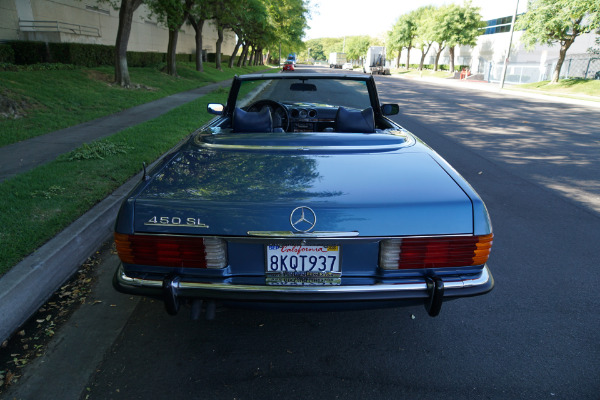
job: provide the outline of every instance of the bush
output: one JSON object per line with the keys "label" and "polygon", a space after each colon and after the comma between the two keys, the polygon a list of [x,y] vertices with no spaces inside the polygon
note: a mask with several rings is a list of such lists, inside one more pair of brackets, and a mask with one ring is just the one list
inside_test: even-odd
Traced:
{"label": "bush", "polygon": [[69,63],[89,67],[94,67],[104,65],[113,65],[115,57],[115,50],[114,46],[69,43],[69,59],[61,61],[64,63]]}
{"label": "bush", "polygon": [[[207,56],[207,62],[212,63],[216,62],[216,53],[208,53]],[[221,54],[221,63],[223,64],[227,64],[229,61],[231,57],[232,56],[228,55]]]}
{"label": "bush", "polygon": [[46,44],[42,42],[18,41],[7,42],[14,51],[15,63],[21,65],[43,63],[49,61],[49,57]]}
{"label": "bush", "polygon": [[[88,67],[94,67],[104,65],[113,65],[115,57],[115,47],[106,45],[71,43],[53,43],[14,41],[0,46],[0,63],[11,63],[22,65],[49,63],[56,63],[69,64]],[[143,67],[152,66],[165,61],[165,53],[149,52],[127,52],[128,66],[133,67]],[[190,61],[191,55],[181,54],[182,60]],[[13,57],[10,56],[12,50]]]}
{"label": "bush", "polygon": [[0,62],[0,71],[17,71],[19,70],[19,66],[15,65],[16,64]]}
{"label": "bush", "polygon": [[5,63],[14,64],[15,62],[15,56],[14,51],[10,45],[2,44],[0,44],[0,63]]}
{"label": "bush", "polygon": [[158,64],[166,61],[166,53],[148,52],[127,52],[128,67],[144,67],[155,66]]}
{"label": "bush", "polygon": [[[74,43],[52,43],[21,41],[14,41],[0,45],[0,69],[7,70],[15,70],[7,64],[32,65],[55,63],[89,67],[95,67],[105,65],[114,65],[115,55],[115,46]],[[146,67],[155,66],[166,61],[166,54],[155,52],[127,52],[128,67]],[[195,62],[193,54],[176,54],[176,62]],[[230,57],[222,55],[222,62],[227,63]],[[216,59],[212,53],[212,63]]]}
{"label": "bush", "polygon": [[192,62],[195,60],[191,54],[176,54],[176,62]]}

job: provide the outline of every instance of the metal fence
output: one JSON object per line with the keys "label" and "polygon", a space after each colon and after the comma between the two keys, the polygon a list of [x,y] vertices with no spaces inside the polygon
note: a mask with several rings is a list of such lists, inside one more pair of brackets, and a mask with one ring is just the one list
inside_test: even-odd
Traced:
{"label": "metal fence", "polygon": [[19,20],[19,30],[26,32],[60,32],[80,35],[93,36],[101,36],[99,28],[75,24],[67,23],[60,21],[41,21]]}
{"label": "metal fence", "polygon": [[[525,63],[512,63],[507,66],[505,81],[505,83],[512,84],[519,84],[543,81],[545,75],[544,68],[538,64]],[[484,72],[484,79],[493,83],[498,83],[501,81],[503,68],[503,64],[499,63],[494,63],[488,62],[487,67]]]}
{"label": "metal fence", "polygon": [[[576,54],[578,55],[567,56],[561,68],[560,75],[561,79],[573,78],[590,79],[600,79],[600,56],[587,54]],[[556,66],[558,60],[554,60],[546,65],[548,70],[550,78]]]}
{"label": "metal fence", "polygon": [[[509,84],[517,84],[537,82],[551,79],[559,59],[553,59],[544,64],[528,63],[508,63],[505,82]],[[567,56],[561,68],[560,75],[560,79],[600,79],[600,56],[585,53],[572,55]],[[484,69],[484,79],[493,83],[498,83],[501,81],[503,64],[499,63],[486,62]]]}

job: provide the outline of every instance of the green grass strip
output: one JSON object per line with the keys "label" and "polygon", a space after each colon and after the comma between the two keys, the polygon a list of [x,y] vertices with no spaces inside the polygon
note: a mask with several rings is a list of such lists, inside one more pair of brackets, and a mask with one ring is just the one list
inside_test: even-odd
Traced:
{"label": "green grass strip", "polygon": [[5,181],[0,184],[0,237],[0,274],[4,274],[14,265],[54,236],[141,170],[142,162],[151,163],[213,117],[206,112],[206,104],[212,102],[225,103],[228,90],[221,89],[171,111],[155,119],[117,133],[108,138],[85,145],[70,153],[60,156],[57,160]]}
{"label": "green grass strip", "polygon": [[178,77],[173,77],[160,71],[160,66],[144,68],[131,68],[130,73],[135,89],[125,89],[111,83],[113,79],[113,67],[101,67],[90,69],[79,69],[28,71],[0,71],[0,96],[11,100],[25,117],[15,118],[0,118],[0,146],[6,145],[72,126],[177,93],[198,88],[208,84],[233,78],[233,76],[265,70],[266,66],[257,66],[216,70],[212,64],[205,64],[204,73],[195,71],[195,65],[188,63],[178,63]]}
{"label": "green grass strip", "polygon": [[544,81],[518,85],[511,86],[507,87],[512,90],[532,91],[535,92],[560,97],[564,97],[587,100],[590,101],[600,101],[600,80],[588,79],[589,80],[579,79],[562,79],[553,85],[548,81]]}
{"label": "green grass strip", "polygon": [[[107,138],[86,144],[71,152],[60,156],[54,161],[0,183],[0,276],[26,257],[65,228],[141,170],[144,162],[149,165],[178,143],[214,117],[206,112],[206,103],[226,103],[229,88],[221,88],[192,102],[179,107],[157,118],[123,130]],[[242,88],[240,95],[244,96],[252,87]]]}

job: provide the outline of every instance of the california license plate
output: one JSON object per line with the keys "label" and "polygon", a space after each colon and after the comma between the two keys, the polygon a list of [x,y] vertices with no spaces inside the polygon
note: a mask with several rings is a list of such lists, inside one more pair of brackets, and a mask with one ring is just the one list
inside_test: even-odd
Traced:
{"label": "california license plate", "polygon": [[266,273],[266,282],[270,285],[339,285],[341,281],[340,254],[339,246],[314,246],[292,245],[267,245]]}

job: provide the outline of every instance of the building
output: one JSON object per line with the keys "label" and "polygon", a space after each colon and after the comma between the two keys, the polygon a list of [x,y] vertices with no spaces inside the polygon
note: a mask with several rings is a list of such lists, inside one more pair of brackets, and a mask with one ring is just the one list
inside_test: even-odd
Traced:
{"label": "building", "polygon": [[[101,2],[94,0],[0,0],[0,41],[19,40],[50,42],[70,42],[109,45],[115,45],[119,19],[119,11],[112,8],[108,2]],[[143,5],[135,11],[128,47],[128,51],[153,52],[161,52],[166,53],[168,44],[168,30],[156,22],[156,18],[151,16],[147,6]],[[195,43],[195,32],[192,26],[186,23],[180,31],[177,47],[177,53],[192,54],[196,52]],[[218,34],[213,23],[209,20],[203,27],[203,49],[208,53],[214,53]],[[223,54],[228,55],[233,52],[237,36],[231,31],[226,31],[222,49]]]}
{"label": "building", "polygon": [[[470,72],[479,78],[491,82],[500,82],[504,61],[506,57],[510,40],[510,27],[512,20],[512,16],[488,20],[484,33],[478,39],[476,47],[464,46],[455,48],[455,66],[464,65],[469,66]],[[519,41],[524,31],[515,31],[514,33],[505,82],[516,84],[550,80],[558,60],[560,46],[556,44],[551,46],[543,45],[537,45],[531,52]],[[592,33],[579,36],[571,46],[568,51],[560,73],[561,78],[594,78],[600,70],[600,57],[589,53],[588,49],[595,46],[595,40],[599,35]],[[435,44],[425,58],[425,64],[434,64],[436,49]],[[421,54],[420,49],[412,49],[410,57],[412,63],[419,62]],[[449,64],[449,51],[445,48],[439,60],[439,64]],[[406,62],[406,49],[401,57],[401,63]]]}

